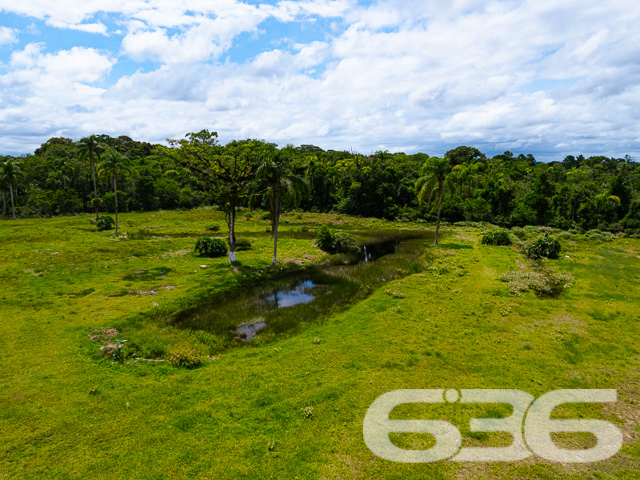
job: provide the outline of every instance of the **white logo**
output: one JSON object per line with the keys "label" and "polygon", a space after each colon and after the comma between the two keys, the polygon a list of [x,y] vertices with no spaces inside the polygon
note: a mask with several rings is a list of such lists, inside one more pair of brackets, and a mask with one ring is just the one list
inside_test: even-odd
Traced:
{"label": "white logo", "polygon": [[[408,389],[387,392],[376,399],[368,409],[364,419],[363,431],[365,444],[376,455],[390,461],[406,463],[428,463],[449,459],[453,461],[514,461],[526,458],[534,453],[547,460],[568,463],[583,463],[603,460],[617,454],[623,443],[622,433],[615,425],[602,420],[550,419],[551,413],[557,406],[568,403],[610,403],[616,401],[617,391],[612,389],[591,389],[557,390],[546,393],[534,401],[534,397],[526,392],[510,389],[466,389],[460,390],[428,389]],[[505,418],[474,418],[470,420],[470,432],[506,432],[513,436],[513,443],[507,447],[461,447],[461,435],[459,430],[449,422],[441,420],[390,420],[389,415],[396,406],[409,403],[498,403],[512,405],[513,414]],[[551,439],[552,432],[588,432],[596,437],[597,443],[593,448],[577,450],[560,448]],[[389,433],[429,433],[437,439],[434,447],[424,450],[405,450],[394,445],[389,438]]]}

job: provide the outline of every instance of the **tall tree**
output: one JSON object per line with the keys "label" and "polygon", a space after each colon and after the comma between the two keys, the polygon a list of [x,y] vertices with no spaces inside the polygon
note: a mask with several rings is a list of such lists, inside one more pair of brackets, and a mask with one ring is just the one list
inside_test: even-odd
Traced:
{"label": "tall tree", "polygon": [[431,200],[435,197],[437,214],[435,240],[435,245],[438,245],[441,207],[446,191],[452,189],[452,182],[448,182],[448,177],[451,171],[451,164],[447,158],[430,157],[425,162],[422,169],[422,175],[416,182],[416,187],[419,205],[422,205],[425,197],[428,193],[428,200],[427,205],[431,205]]}
{"label": "tall tree", "polygon": [[282,209],[283,203],[289,203],[293,206],[299,206],[303,196],[308,195],[309,189],[308,184],[304,178],[292,172],[293,147],[288,145],[285,149],[279,150],[272,144],[266,144],[262,150],[260,164],[256,172],[256,184],[258,192],[264,194],[269,203],[269,207],[271,223],[271,232],[274,242],[273,261],[271,265],[275,266],[277,261],[277,249],[279,220]]}
{"label": "tall tree", "polygon": [[5,161],[2,167],[2,171],[0,174],[0,183],[9,188],[13,218],[15,221],[16,217],[14,195],[14,188],[17,196],[17,182],[21,172],[19,166],[15,160],[11,158]]}
{"label": "tall tree", "polygon": [[109,149],[104,152],[100,166],[99,174],[106,174],[111,178],[115,199],[115,231],[114,236],[118,237],[118,206],[117,183],[117,177],[118,173],[124,173],[129,171],[129,158],[114,149]]}
{"label": "tall tree", "polygon": [[234,141],[222,147],[217,141],[217,132],[210,132],[206,129],[196,133],[189,133],[184,140],[169,140],[169,144],[175,148],[163,149],[165,153],[187,168],[205,184],[214,200],[225,213],[225,217],[229,230],[229,263],[236,261],[235,251],[236,247],[235,227],[236,211],[248,198],[251,192],[252,183],[258,163],[259,151],[264,143],[254,140]]}
{"label": "tall tree", "polygon": [[106,149],[100,142],[98,138],[94,135],[81,139],[78,143],[78,150],[80,159],[89,157],[94,187],[94,200],[96,215],[96,221],[99,219],[97,186],[95,164],[96,157],[99,161],[101,153]]}

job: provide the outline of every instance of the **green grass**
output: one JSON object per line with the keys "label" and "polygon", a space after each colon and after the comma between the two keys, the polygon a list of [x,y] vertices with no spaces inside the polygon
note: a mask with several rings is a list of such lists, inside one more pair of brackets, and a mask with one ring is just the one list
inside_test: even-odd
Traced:
{"label": "green grass", "polygon": [[[271,270],[272,243],[260,214],[240,213],[238,237],[250,239],[253,249],[239,253],[235,271],[224,259],[201,259],[192,254],[195,239],[215,222],[223,228],[212,236],[225,236],[223,214],[202,208],[192,211],[120,215],[122,232],[153,232],[116,241],[109,232],[97,232],[86,216],[0,222],[0,423],[0,478],[421,478],[640,478],[639,406],[640,392],[640,249],[637,239],[615,239],[605,242],[578,237],[563,241],[562,259],[543,263],[574,275],[574,284],[557,298],[544,298],[527,291],[520,297],[510,295],[500,278],[504,272],[527,266],[517,248],[480,245],[483,230],[469,227],[446,227],[440,247],[427,246],[422,256],[400,268],[390,257],[369,271],[358,265],[343,267],[343,281],[360,285],[352,303],[313,319],[309,313],[291,330],[267,333],[242,346],[215,333],[181,328],[166,321],[185,309],[252,284],[317,264],[321,270],[328,256],[313,246],[314,231],[323,223],[352,232],[361,242],[369,233],[402,228],[419,229],[426,226],[308,214],[284,215],[278,252],[285,262]],[[617,456],[595,464],[565,465],[532,458],[514,463],[401,465],[381,460],[368,451],[362,439],[362,420],[369,405],[382,393],[399,388],[515,388],[537,395],[560,388],[617,388],[616,405],[567,408],[559,413],[611,420],[625,433],[625,445]],[[111,362],[99,353],[97,342],[89,340],[90,328],[119,328],[117,339],[139,344],[143,356],[162,357],[170,349],[186,346],[217,353],[220,357],[192,370],[171,367],[165,362]],[[470,433],[467,423],[471,417],[508,415],[500,405],[403,406],[394,415],[446,419],[461,428],[464,446],[506,445],[509,440],[500,434]],[[431,438],[401,434],[393,441],[406,448],[428,448]],[[571,437],[564,444],[589,446],[588,439]]]}

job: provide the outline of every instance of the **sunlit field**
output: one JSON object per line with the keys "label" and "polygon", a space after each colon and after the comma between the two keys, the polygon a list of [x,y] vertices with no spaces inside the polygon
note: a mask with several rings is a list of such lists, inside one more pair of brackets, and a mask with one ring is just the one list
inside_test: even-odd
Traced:
{"label": "sunlit field", "polygon": [[[204,207],[196,210],[120,214],[120,239],[112,231],[97,231],[90,215],[0,222],[0,478],[176,478],[433,479],[516,478],[529,479],[640,478],[640,240],[609,235],[587,236],[535,227],[511,229],[512,246],[481,245],[482,235],[498,227],[472,223],[442,226],[440,246],[433,246],[433,225],[324,214],[288,213],[281,218],[278,266],[271,267],[273,245],[266,212],[242,210],[237,217],[236,236],[251,243],[230,265],[227,258],[197,257],[193,250],[198,236],[226,237],[224,213]],[[532,457],[517,462],[402,464],[377,458],[363,442],[363,417],[373,401],[387,391],[405,389],[520,389],[536,397],[555,389],[617,389],[617,403],[567,406],[556,415],[608,420],[623,432],[624,444],[618,455],[596,463],[563,464]],[[462,433],[463,446],[507,446],[511,440],[507,434],[471,432],[470,418],[509,416],[504,405],[405,406],[394,413],[395,418],[439,418],[455,424]],[[329,255],[314,245],[319,226],[352,233],[360,244],[397,235],[397,251],[360,264],[345,255]],[[310,303],[268,310],[264,304],[275,292],[292,287],[299,278],[314,282]],[[522,254],[522,245],[549,232],[562,244],[560,259],[531,262]],[[392,436],[393,443],[407,449],[429,448],[433,440],[415,433]],[[589,435],[563,434],[554,440],[567,448],[589,448],[595,443]],[[234,330],[240,323],[265,322],[265,327],[249,342]],[[176,365],[175,356],[189,352],[197,361],[189,368]],[[543,284],[553,274],[564,280],[556,285]]]}

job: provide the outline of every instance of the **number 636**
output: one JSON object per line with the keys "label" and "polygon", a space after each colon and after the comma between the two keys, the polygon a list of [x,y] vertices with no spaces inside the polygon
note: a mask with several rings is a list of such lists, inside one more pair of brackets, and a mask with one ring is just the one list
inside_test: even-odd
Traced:
{"label": "number 636", "polygon": [[[534,453],[540,457],[551,461],[581,463],[599,461],[615,455],[620,449],[623,443],[622,433],[614,424],[601,420],[569,419],[550,419],[551,412],[559,405],[569,403],[608,403],[616,401],[617,391],[610,389],[572,389],[551,391],[534,400],[533,396],[523,391],[510,389],[464,389],[460,390],[428,389],[406,389],[388,392],[377,398],[370,406],[364,418],[363,432],[366,445],[377,456],[392,461],[406,463],[426,463],[449,459],[453,461],[513,461],[525,459]],[[459,430],[449,422],[441,420],[390,420],[389,415],[396,406],[409,403],[498,403],[512,405],[513,414],[505,418],[472,418],[469,426],[471,432],[506,432],[514,438],[510,446],[504,447],[461,447],[461,435]],[[576,450],[560,448],[552,440],[550,435],[555,432],[588,432],[596,437],[597,443],[593,448]],[[397,447],[389,438],[389,433],[428,433],[436,438],[436,445],[426,450],[408,450]]]}

